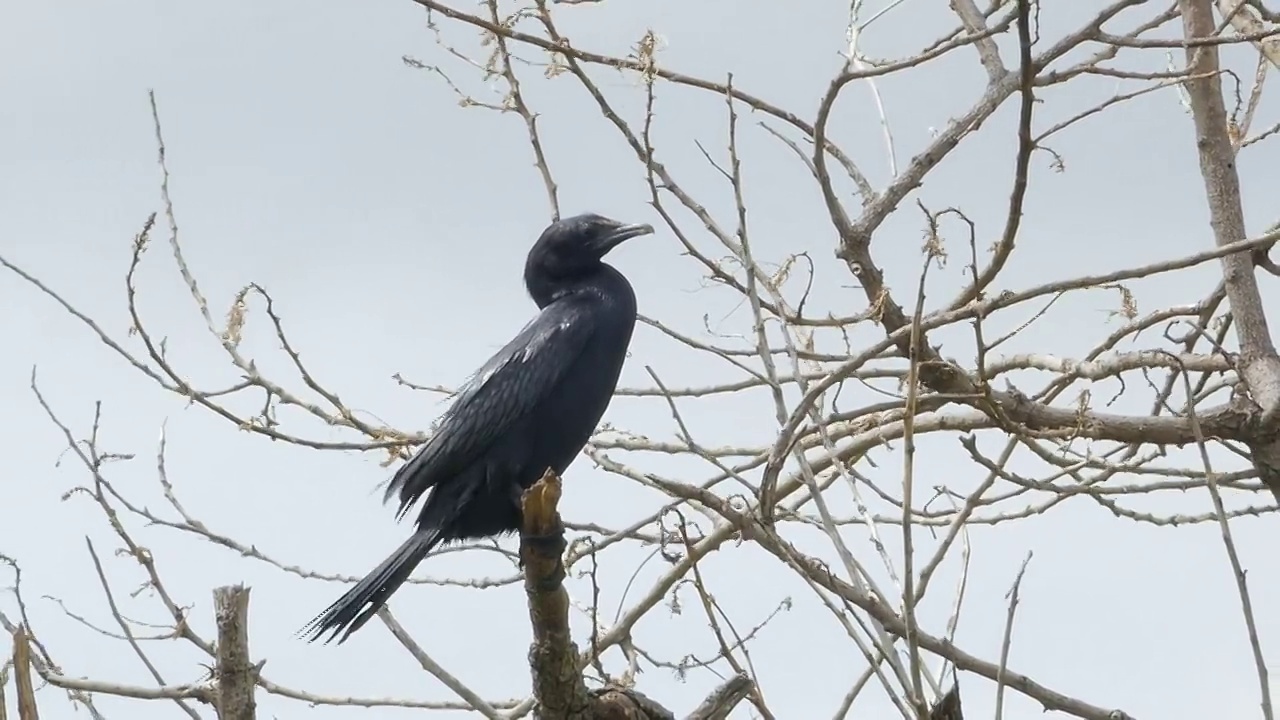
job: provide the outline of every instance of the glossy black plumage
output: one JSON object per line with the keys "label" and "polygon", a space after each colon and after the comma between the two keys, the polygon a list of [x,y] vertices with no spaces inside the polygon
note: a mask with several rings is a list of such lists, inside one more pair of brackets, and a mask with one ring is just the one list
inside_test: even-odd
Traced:
{"label": "glossy black plumage", "polygon": [[625,225],[592,213],[562,220],[546,228],[528,254],[524,275],[525,287],[541,312],[475,374],[459,393],[434,435],[393,475],[384,499],[399,495],[398,518],[425,495],[413,534],[389,557],[303,629],[312,641],[327,633],[342,642],[371,618],[435,546],[453,541],[487,537],[519,530],[521,493],[537,481],[548,468],[562,474],[586,444],[613,396],[636,320],[636,298],[626,278],[600,259],[623,240],[654,232],[650,225]]}

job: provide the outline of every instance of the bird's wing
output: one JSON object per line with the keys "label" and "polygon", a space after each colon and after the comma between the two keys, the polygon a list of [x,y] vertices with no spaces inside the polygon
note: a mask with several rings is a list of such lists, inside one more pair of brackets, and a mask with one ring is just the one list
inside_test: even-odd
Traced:
{"label": "bird's wing", "polygon": [[583,304],[570,301],[549,305],[504,347],[485,363],[460,391],[436,432],[395,474],[384,493],[386,499],[399,494],[398,516],[402,516],[428,489],[474,462],[495,440],[535,407],[559,383],[596,330],[594,317]]}

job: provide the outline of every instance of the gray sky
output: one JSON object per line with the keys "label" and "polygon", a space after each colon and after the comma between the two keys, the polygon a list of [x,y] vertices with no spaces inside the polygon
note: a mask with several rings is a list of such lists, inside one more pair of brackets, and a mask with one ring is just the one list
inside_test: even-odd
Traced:
{"label": "gray sky", "polygon": [[[235,292],[250,281],[267,287],[312,372],[354,407],[404,430],[425,429],[443,408],[436,398],[397,387],[393,372],[423,384],[457,385],[533,314],[519,282],[524,253],[549,216],[521,118],[463,106],[440,76],[404,65],[404,54],[438,65],[478,101],[498,102],[502,87],[440,49],[414,3],[103,3],[63,0],[0,5],[0,253],[46,282],[118,339],[128,330],[124,280],[132,239],[149,213],[163,209],[147,90],[155,89],[168,150],[172,194],[187,258],[220,324]],[[379,455],[309,451],[249,435],[161,390],[96,340],[81,323],[13,274],[0,275],[0,403],[6,504],[0,550],[18,559],[36,632],[68,674],[145,685],[151,681],[128,648],[81,625],[60,608],[115,630],[83,539],[91,536],[130,618],[163,623],[164,610],[150,594],[127,598],[144,580],[89,499],[62,495],[88,478],[27,386],[33,364],[46,399],[79,436],[89,432],[95,400],[103,402],[102,448],[138,457],[108,468],[121,492],[170,517],[156,480],[155,451],[162,424],[168,428],[168,474],[185,506],[212,529],[314,572],[363,575],[408,532],[379,501]],[[1035,552],[1022,588],[1010,666],[1059,691],[1145,718],[1257,717],[1257,686],[1235,591],[1216,526],[1159,527],[1118,518],[1088,500],[1071,500],[1043,515],[973,531],[968,589],[956,644],[987,660],[998,657],[1008,589],[1026,552]],[[1172,89],[1152,93],[1054,137],[1065,173],[1036,153],[1019,248],[995,289],[1012,289],[1179,256],[1212,245],[1189,119]],[[580,47],[623,56],[649,26],[661,35],[661,66],[719,81],[732,71],[735,85],[809,119],[842,61],[846,3],[610,2],[560,9],[561,29]],[[169,592],[192,608],[196,629],[211,636],[210,589],[238,581],[253,586],[251,648],[273,682],[322,694],[452,699],[376,622],[339,649],[308,646],[291,633],[340,594],[342,585],[301,579],[190,536],[130,522],[136,538],[154,552]],[[806,587],[760,550],[729,545],[706,568],[713,590],[745,633],[789,596],[794,603],[761,631],[752,655],[772,707],[784,718],[829,717],[865,663]],[[391,607],[434,658],[487,698],[524,696],[528,623],[519,586],[481,591],[418,585],[398,593]],[[656,225],[640,163],[570,75],[544,80],[540,68],[519,67],[568,213],[588,210]],[[755,252],[767,263],[807,250],[818,265],[812,307],[849,315],[867,304],[832,253],[836,240],[809,172],[743,108],[741,142]],[[980,248],[999,236],[1010,186],[1017,102],[1010,102],[953,154],[875,235],[875,254],[900,299],[914,297],[922,236],[917,197],[932,209],[959,206],[978,224]],[[691,335],[749,332],[749,315],[729,291],[707,286],[667,229],[612,256],[636,287],[643,313]],[[653,141],[669,170],[728,228],[735,222],[731,190],[694,144],[724,159],[726,112],[721,96],[661,85]],[[234,383],[236,373],[207,331],[172,262],[162,218],[138,274],[140,311],[177,366],[204,388]],[[986,77],[969,47],[929,65],[880,81],[900,168],[979,97]],[[1118,325],[1116,291],[1072,294],[1003,351],[1081,355]],[[579,460],[567,474],[566,517],[618,527],[660,506],[664,497]],[[777,428],[767,393],[681,403],[696,436],[707,445],[769,443]],[[731,381],[737,372],[641,327],[622,384],[649,386],[646,364],[673,388]],[[1280,573],[1267,560],[1275,517],[1233,522],[1266,649],[1280,647]],[[864,83],[845,90],[832,132],[879,188],[890,180],[890,166],[871,94]],[[871,25],[863,44],[871,57],[903,56],[955,25],[943,2],[912,0]],[[637,641],[666,659],[715,651],[694,594],[681,594],[682,615],[657,607],[636,629]],[[1275,140],[1251,148],[1239,161],[1251,234],[1273,223]],[[950,435],[921,445],[917,486],[970,488],[984,476]],[[1214,264],[1132,285],[1141,311],[1200,300],[1218,280]],[[1043,129],[1115,93],[1116,78],[1088,77],[1041,92],[1035,127]],[[708,671],[646,670],[638,688],[682,713],[718,682]],[[605,420],[658,440],[677,433],[663,399],[618,398]],[[267,375],[300,389],[256,300],[243,348]],[[506,576],[512,571],[489,552],[475,551],[429,560],[420,572],[436,576]],[[151,643],[167,683],[199,681],[205,658],[187,644]],[[594,77],[631,123],[642,120],[644,92],[636,76],[595,69]],[[929,299],[944,302],[962,283],[968,248],[957,224],[946,227],[951,260],[932,280]],[[645,550],[629,548],[607,557],[602,573],[608,620],[614,611]],[[942,634],[958,574],[951,560],[921,613],[928,631]],[[1125,501],[1141,513],[1208,512],[1208,496],[1202,492]],[[1062,0],[1043,4],[1045,45],[1092,11]],[[700,482],[711,470],[697,460],[636,455],[636,466]],[[175,718],[173,704],[100,700],[107,717]],[[966,714],[989,716],[995,686],[963,674]],[[972,363],[972,338],[964,328],[934,337],[946,355]],[[285,427],[319,439],[353,438],[284,409]],[[900,443],[861,470],[896,488]],[[479,58],[476,33],[439,17],[445,38]],[[261,693],[262,717],[294,717],[302,706]],[[884,717],[890,706],[872,691],[854,706],[853,717]],[[1123,67],[1163,70],[1163,51],[1129,55]],[[1010,693],[1005,717],[1038,717],[1036,704]],[[1141,413],[1150,401],[1140,387],[1109,410]],[[47,691],[41,708],[48,718],[71,717],[71,707]],[[863,529],[851,528],[848,542],[878,568]],[[709,253],[716,244],[682,211],[677,217]],[[656,559],[639,571],[636,595],[664,569]],[[317,718],[360,717],[360,709],[306,709]],[[1276,121],[1276,101],[1264,97],[1255,128]],[[1008,330],[1029,318],[1026,308],[992,323]],[[877,401],[875,393],[850,387],[849,406]],[[829,544],[804,534],[811,550],[835,563]],[[586,603],[590,585],[578,580],[570,591]],[[1126,350],[1158,346],[1154,332]],[[894,555],[901,531],[883,527]],[[847,494],[832,494],[842,514],[850,513]],[[1239,76],[1252,78],[1252,60],[1244,53]],[[1099,406],[1118,386],[1094,388]]]}

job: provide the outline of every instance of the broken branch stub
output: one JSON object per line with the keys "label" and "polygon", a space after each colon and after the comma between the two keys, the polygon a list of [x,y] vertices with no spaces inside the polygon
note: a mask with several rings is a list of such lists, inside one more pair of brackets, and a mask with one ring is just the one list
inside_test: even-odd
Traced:
{"label": "broken branch stub", "polygon": [[[568,619],[569,597],[562,583],[567,574],[562,560],[565,548],[564,527],[557,510],[562,493],[561,478],[549,469],[522,497],[522,521],[520,535],[520,553],[533,636],[528,658],[536,703],[535,716],[541,720],[675,720],[675,715],[657,702],[630,687],[612,686],[588,690],[581,674],[582,661],[572,639]],[[686,720],[722,720],[755,686],[748,677],[741,675],[731,679],[711,694]]]}
{"label": "broken branch stub", "polygon": [[13,636],[13,659],[14,677],[17,695],[19,720],[38,720],[39,715],[35,697],[31,669],[31,647],[30,636],[25,627],[19,626]]}
{"label": "broken branch stub", "polygon": [[578,651],[571,638],[568,617],[569,598],[562,584],[565,573],[563,565],[564,529],[557,510],[561,492],[561,481],[557,474],[549,470],[522,497],[522,523],[520,535],[520,557],[525,576],[524,580],[534,637],[528,655],[538,716],[547,720],[589,720],[592,703],[578,667]]}
{"label": "broken branch stub", "polygon": [[256,714],[255,692],[259,667],[250,662],[247,618],[250,589],[241,585],[217,587],[213,593],[217,635],[215,677],[217,713],[219,720],[255,720]]}

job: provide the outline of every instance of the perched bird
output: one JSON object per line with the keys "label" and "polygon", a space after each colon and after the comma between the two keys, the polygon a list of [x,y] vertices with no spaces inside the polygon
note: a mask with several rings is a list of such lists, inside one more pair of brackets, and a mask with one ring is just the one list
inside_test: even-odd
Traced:
{"label": "perched bird", "polygon": [[398,519],[427,493],[417,518],[416,531],[396,551],[303,629],[312,641],[329,632],[327,643],[340,635],[339,644],[366,623],[410,575],[432,549],[443,543],[494,536],[515,531],[521,526],[521,495],[549,469],[561,475],[581,451],[612,399],[636,321],[636,297],[627,279],[601,259],[622,241],[654,232],[649,224],[625,224],[593,213],[562,219],[546,228],[528,253],[524,271],[524,285],[541,312],[483,366],[459,392],[436,431],[395,474],[387,487],[384,502],[399,494]]}

